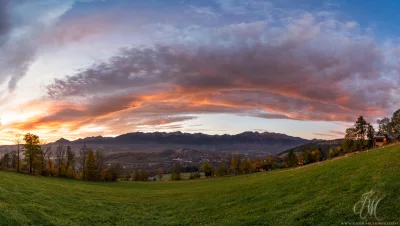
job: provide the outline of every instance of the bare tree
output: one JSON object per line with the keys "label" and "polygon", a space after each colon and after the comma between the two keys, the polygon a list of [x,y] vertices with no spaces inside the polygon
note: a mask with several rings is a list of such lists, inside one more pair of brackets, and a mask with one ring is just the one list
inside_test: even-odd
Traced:
{"label": "bare tree", "polygon": [[72,171],[74,171],[75,159],[75,155],[72,150],[70,146],[67,146],[67,159],[65,169],[66,173],[71,165]]}
{"label": "bare tree", "polygon": [[52,153],[52,146],[50,145],[45,141],[41,141],[40,146],[42,153],[41,159],[42,173],[45,173],[46,171],[46,166],[48,162],[50,165],[50,169],[52,168],[51,165],[51,161],[50,157]]}
{"label": "bare tree", "polygon": [[101,178],[101,173],[105,166],[105,163],[104,156],[103,152],[99,151],[96,151],[96,166],[97,174],[96,176],[99,181]]}
{"label": "bare tree", "polygon": [[51,159],[52,152],[51,149],[49,151],[45,153],[45,158],[47,159],[47,163],[49,166],[49,172],[48,172],[52,177],[53,175],[53,170],[52,172],[53,167],[52,164],[53,163]]}
{"label": "bare tree", "polygon": [[163,168],[159,168],[156,170],[157,174],[157,175],[159,179],[159,181],[162,181],[164,172],[164,169]]}
{"label": "bare tree", "polygon": [[85,176],[85,172],[86,160],[89,149],[87,147],[85,143],[82,148],[80,150],[80,170],[84,176],[85,181],[86,180]]}
{"label": "bare tree", "polygon": [[58,169],[58,173],[60,177],[60,173],[62,169],[62,165],[64,161],[65,153],[66,151],[63,145],[59,145],[57,148],[56,153],[56,158]]}
{"label": "bare tree", "polygon": [[22,140],[23,135],[21,134],[16,134],[14,139],[14,143],[17,147],[17,172],[19,172],[20,168],[20,147],[22,143],[23,139]]}

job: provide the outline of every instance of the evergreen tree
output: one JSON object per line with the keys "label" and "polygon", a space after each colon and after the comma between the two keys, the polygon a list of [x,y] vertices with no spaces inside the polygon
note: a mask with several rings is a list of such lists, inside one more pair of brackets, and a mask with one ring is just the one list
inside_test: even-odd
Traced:
{"label": "evergreen tree", "polygon": [[358,147],[362,149],[364,148],[365,144],[365,139],[367,132],[368,128],[368,124],[364,118],[363,116],[359,116],[356,122],[355,123],[354,127],[356,130]]}
{"label": "evergreen tree", "polygon": [[285,163],[287,167],[293,167],[298,165],[298,159],[296,153],[292,150],[291,149],[286,157],[285,162]]}
{"label": "evergreen tree", "polygon": [[375,131],[372,125],[368,123],[367,128],[367,134],[368,142],[367,146],[368,148],[372,148],[373,147],[374,139]]}

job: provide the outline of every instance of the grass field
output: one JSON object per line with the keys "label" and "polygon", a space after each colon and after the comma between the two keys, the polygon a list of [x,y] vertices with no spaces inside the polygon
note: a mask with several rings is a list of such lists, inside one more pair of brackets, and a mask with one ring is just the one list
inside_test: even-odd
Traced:
{"label": "grass field", "polygon": [[[233,177],[175,182],[158,182],[150,183],[142,182],[94,183],[70,180],[22,175],[8,172],[0,172],[0,224],[5,225],[170,225],[339,225],[343,222],[361,222],[360,217],[353,212],[353,206],[360,200],[362,195],[371,190],[381,192],[385,197],[377,206],[377,215],[384,222],[398,222],[400,218],[400,146],[359,154],[350,157],[285,172],[267,172]],[[370,217],[369,221],[376,221]]]}

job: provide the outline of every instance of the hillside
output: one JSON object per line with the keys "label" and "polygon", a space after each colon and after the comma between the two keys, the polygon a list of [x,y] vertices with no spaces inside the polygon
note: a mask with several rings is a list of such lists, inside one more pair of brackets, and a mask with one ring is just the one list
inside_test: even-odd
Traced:
{"label": "hillside", "polygon": [[365,153],[289,171],[276,171],[226,178],[206,179],[194,181],[134,183],[130,182],[108,183],[94,183],[70,180],[22,175],[0,171],[0,223],[7,225],[49,224],[64,225],[74,225],[78,224],[93,225],[101,224],[126,225],[169,225],[173,224],[194,225],[332,225],[340,225],[340,222],[360,222],[360,217],[353,213],[353,205],[358,202],[363,194],[372,190],[382,193],[385,197],[379,204],[376,215],[384,221],[400,221],[398,212],[400,208],[399,192],[400,182],[400,146]]}
{"label": "hillside", "polygon": [[323,152],[324,156],[328,156],[328,155],[330,148],[333,148],[334,149],[339,146],[342,146],[343,144],[344,139],[336,139],[334,140],[321,140],[313,141],[309,143],[303,144],[299,146],[292,148],[289,149],[283,152],[277,154],[277,156],[282,157],[286,154],[291,150],[292,150],[297,153],[301,153],[304,150],[311,150],[311,151],[318,148],[319,149]]}

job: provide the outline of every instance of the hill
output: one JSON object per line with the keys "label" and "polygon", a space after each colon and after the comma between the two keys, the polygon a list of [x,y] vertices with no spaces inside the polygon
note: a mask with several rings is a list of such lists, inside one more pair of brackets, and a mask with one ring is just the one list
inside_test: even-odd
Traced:
{"label": "hill", "polygon": [[[398,212],[400,205],[398,190],[400,186],[400,147],[396,146],[326,162],[286,171],[273,171],[233,177],[176,182],[144,182],[94,183],[53,178],[30,176],[0,171],[0,224],[11,225],[177,225],[339,225],[343,222],[361,222],[360,216],[353,212],[353,206],[361,200],[362,195],[370,191],[377,191],[383,198],[377,207],[376,215],[383,222],[398,222],[400,218]],[[369,216],[368,221],[378,221]]]}
{"label": "hill", "polygon": [[297,153],[299,153],[303,151],[304,150],[311,150],[311,151],[317,148],[321,150],[323,152],[324,156],[328,156],[328,155],[330,148],[334,148],[334,149],[339,146],[342,146],[344,139],[336,139],[334,140],[315,140],[309,143],[304,144],[293,148],[291,148],[283,152],[277,154],[277,156],[282,157],[286,154],[291,150],[292,150]]}

